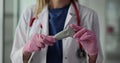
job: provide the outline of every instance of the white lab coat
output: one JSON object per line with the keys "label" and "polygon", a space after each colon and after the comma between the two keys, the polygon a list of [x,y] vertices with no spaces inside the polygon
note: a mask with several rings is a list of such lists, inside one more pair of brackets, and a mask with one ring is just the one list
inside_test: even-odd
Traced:
{"label": "white lab coat", "polygon": [[[35,20],[31,28],[29,25],[31,17],[32,19],[34,9],[35,7],[35,5],[33,5],[31,6],[24,11],[22,15],[18,24],[17,28],[15,32],[14,41],[12,50],[11,54],[10,58],[11,56],[12,63],[23,63],[23,48],[26,43],[31,37],[34,33],[38,33],[48,35],[49,31],[48,26],[48,6],[45,7],[42,12],[38,15],[38,19]],[[79,5],[76,1],[77,6],[79,10],[79,14],[81,19],[81,26],[93,31],[97,36],[97,41],[98,39],[97,43],[99,51],[98,57],[97,59],[97,63],[102,63],[103,59],[103,58],[100,45],[99,38],[99,28],[98,19],[97,15],[93,10],[81,5]],[[76,53],[76,52],[79,47],[79,46],[78,42],[74,41],[76,40],[70,37],[69,37],[67,38],[66,38],[62,40],[63,42],[63,63],[86,63],[87,59],[81,59],[77,58]],[[48,46],[46,47],[40,51],[36,52],[35,52],[32,54],[30,60],[29,58],[29,63],[46,63],[46,55]],[[72,23],[77,24],[76,15],[72,4],[71,4],[69,9],[68,12],[64,27],[64,29]],[[40,22],[43,26],[43,29],[40,28]]]}

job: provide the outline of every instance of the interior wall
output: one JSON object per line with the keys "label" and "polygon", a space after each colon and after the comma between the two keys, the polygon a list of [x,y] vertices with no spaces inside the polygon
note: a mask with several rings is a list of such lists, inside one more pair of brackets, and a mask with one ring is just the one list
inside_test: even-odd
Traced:
{"label": "interior wall", "polygon": [[[11,51],[13,42],[13,32],[14,34],[13,29],[13,23],[14,25],[13,18],[13,14],[14,16],[13,11],[13,0],[4,0],[5,3],[4,6],[5,4],[4,9],[5,9],[4,12],[4,31],[3,29],[4,33],[4,41],[3,44],[4,48],[3,52],[4,50],[3,57],[4,55],[3,62],[4,63],[11,63],[10,56]],[[17,8],[16,7],[16,9],[17,9]]]}
{"label": "interior wall", "polygon": [[3,0],[0,0],[0,10],[1,8],[0,13],[0,63],[2,63],[3,57],[3,53],[2,55],[3,49],[3,41],[2,37],[3,33],[2,35],[3,23],[2,25],[3,21]]}
{"label": "interior wall", "polygon": [[[20,4],[19,2],[20,6],[20,12],[18,13],[21,13],[28,7],[35,4],[36,0],[20,0]],[[27,4],[26,5],[26,3],[27,3]]]}

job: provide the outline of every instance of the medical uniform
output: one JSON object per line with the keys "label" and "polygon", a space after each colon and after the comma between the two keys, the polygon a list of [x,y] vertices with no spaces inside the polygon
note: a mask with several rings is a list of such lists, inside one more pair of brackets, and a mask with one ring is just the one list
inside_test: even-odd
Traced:
{"label": "medical uniform", "polygon": [[[67,14],[68,13],[69,5],[66,6],[62,8],[52,9],[49,10],[49,35],[53,36],[57,33],[63,30],[64,25]],[[47,63],[62,63],[62,40],[60,40],[56,41],[56,42],[53,46],[49,46],[48,48],[47,55]]]}
{"label": "medical uniform", "polygon": [[[56,30],[57,32],[53,33],[54,32],[53,29],[57,29],[53,27],[56,26],[58,26],[57,23],[53,26],[53,22],[55,23],[53,19],[51,18],[54,16],[50,16],[51,11],[49,14],[48,4],[44,9],[43,9],[41,13],[39,13],[38,17],[39,18],[35,20],[31,28],[29,25],[30,21],[33,16],[34,11],[35,7],[35,5],[31,5],[33,6],[28,7],[22,15],[19,22],[15,32],[13,47],[12,49],[11,56],[12,63],[23,63],[23,48],[26,43],[35,33],[43,34],[48,35],[53,35],[58,32],[58,30],[58,29]],[[76,56],[76,53],[79,47],[79,43],[73,38],[71,37],[70,37],[62,39],[60,42],[57,42],[56,43],[51,49],[47,44],[45,48],[40,50],[41,51],[33,52],[29,60],[29,63],[47,63],[52,60],[48,60],[50,57],[49,51],[51,54],[53,54],[53,53],[50,52],[53,52],[52,49],[54,49],[56,47],[58,48],[55,52],[57,52],[57,50],[62,51],[58,53],[55,54],[59,55],[59,61],[63,60],[62,61],[62,63],[85,63],[85,61],[88,61],[87,58],[85,58],[86,60],[81,59]],[[98,53],[97,63],[102,63],[103,59],[100,43],[99,38],[99,27],[98,18],[96,12],[91,9],[88,8],[84,6],[80,5],[76,2],[77,7],[79,11],[80,19],[81,17],[81,22],[80,26],[84,27],[89,30],[91,30],[96,34],[97,38]],[[67,13],[67,16],[63,16],[66,17],[64,24],[65,25],[61,25],[63,28],[60,30],[65,29],[71,24],[77,24],[77,21],[75,12],[74,8],[72,4],[71,3]],[[60,22],[61,20],[64,21],[63,17],[62,19],[56,19]],[[40,28],[40,24],[44,25],[42,27],[44,28]],[[62,43],[60,44],[58,43]],[[57,46],[59,45],[59,47]],[[53,58],[52,56],[51,58]]]}

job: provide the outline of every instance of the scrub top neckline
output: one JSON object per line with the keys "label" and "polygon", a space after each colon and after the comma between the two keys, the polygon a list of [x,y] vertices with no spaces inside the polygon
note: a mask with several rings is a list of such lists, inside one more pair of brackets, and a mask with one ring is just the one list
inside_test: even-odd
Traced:
{"label": "scrub top neckline", "polygon": [[64,9],[69,7],[71,5],[69,4],[61,8],[49,8],[49,11],[55,11]]}

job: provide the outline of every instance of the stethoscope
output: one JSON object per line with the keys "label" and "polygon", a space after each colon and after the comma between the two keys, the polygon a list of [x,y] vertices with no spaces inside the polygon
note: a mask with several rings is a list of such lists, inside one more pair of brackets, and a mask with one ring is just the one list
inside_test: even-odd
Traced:
{"label": "stethoscope", "polygon": [[[72,4],[74,8],[77,18],[76,17],[77,21],[77,25],[80,26],[81,19],[80,18],[79,11],[76,4],[74,0],[70,0],[72,1]],[[79,44],[80,48],[79,47],[76,53],[77,57],[80,58],[85,58],[86,56],[86,54],[81,44]],[[36,18],[32,18],[30,21],[29,26],[32,27],[32,25]],[[41,23],[40,26],[41,30],[43,27]]]}

